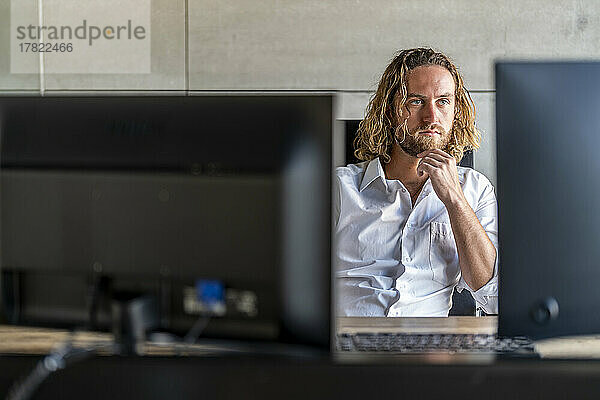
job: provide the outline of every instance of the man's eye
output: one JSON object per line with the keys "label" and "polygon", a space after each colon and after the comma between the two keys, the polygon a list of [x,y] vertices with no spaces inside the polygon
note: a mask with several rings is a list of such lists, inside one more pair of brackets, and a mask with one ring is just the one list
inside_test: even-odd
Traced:
{"label": "man's eye", "polygon": [[450,104],[450,100],[448,99],[442,99],[438,100],[438,103],[442,105],[448,105]]}
{"label": "man's eye", "polygon": [[422,104],[422,100],[420,99],[413,99],[408,101],[409,105],[418,105]]}

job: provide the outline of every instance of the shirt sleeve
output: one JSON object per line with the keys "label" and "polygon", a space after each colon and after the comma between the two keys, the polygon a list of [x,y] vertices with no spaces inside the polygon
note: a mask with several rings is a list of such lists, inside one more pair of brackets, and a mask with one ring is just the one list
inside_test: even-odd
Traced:
{"label": "shirt sleeve", "polygon": [[460,280],[457,286],[458,292],[462,292],[463,288],[470,291],[476,303],[477,308],[481,308],[488,314],[498,314],[498,254],[498,239],[497,216],[497,203],[493,185],[484,177],[486,184],[479,199],[475,213],[485,231],[496,250],[496,258],[493,276],[489,282],[479,289],[475,291],[471,289],[461,276]]}
{"label": "shirt sleeve", "polygon": [[341,184],[339,176],[335,173],[333,177],[332,200],[332,220],[334,231],[337,226],[339,221],[341,210]]}

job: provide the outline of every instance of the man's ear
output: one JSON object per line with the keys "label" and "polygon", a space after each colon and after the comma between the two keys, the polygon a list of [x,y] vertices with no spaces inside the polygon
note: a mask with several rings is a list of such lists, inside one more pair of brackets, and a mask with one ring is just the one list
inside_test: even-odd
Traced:
{"label": "man's ear", "polygon": [[389,113],[390,119],[394,125],[397,125],[400,119],[400,115],[401,111],[399,110],[397,106],[397,102],[396,98],[395,98],[389,110]]}
{"label": "man's ear", "polygon": [[394,120],[393,120],[396,125],[399,125],[403,123],[410,115],[410,110],[406,109],[402,109],[405,107],[395,107],[393,115],[394,115]]}
{"label": "man's ear", "polygon": [[408,116],[409,115],[403,115],[405,112],[409,114],[409,110],[403,110],[403,104],[401,104],[401,100],[397,92],[394,98],[392,114],[394,124],[397,125],[401,124]]}

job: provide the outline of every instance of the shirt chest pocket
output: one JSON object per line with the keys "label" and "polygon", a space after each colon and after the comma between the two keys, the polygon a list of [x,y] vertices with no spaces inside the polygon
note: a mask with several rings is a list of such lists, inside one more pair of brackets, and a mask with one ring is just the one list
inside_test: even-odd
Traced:
{"label": "shirt chest pocket", "polygon": [[458,259],[458,255],[454,237],[449,223],[432,221],[430,225],[430,239],[429,260],[433,275],[433,280],[445,286],[458,282],[460,270]]}

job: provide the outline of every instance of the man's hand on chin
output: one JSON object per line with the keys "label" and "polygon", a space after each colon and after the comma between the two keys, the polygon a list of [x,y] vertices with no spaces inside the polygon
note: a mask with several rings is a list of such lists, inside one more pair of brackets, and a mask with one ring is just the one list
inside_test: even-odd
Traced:
{"label": "man's hand on chin", "polygon": [[440,149],[428,150],[418,154],[417,157],[421,159],[417,168],[419,176],[425,174],[430,177],[433,188],[438,197],[444,204],[447,208],[451,206],[460,204],[466,200],[458,179],[458,173],[455,158]]}

